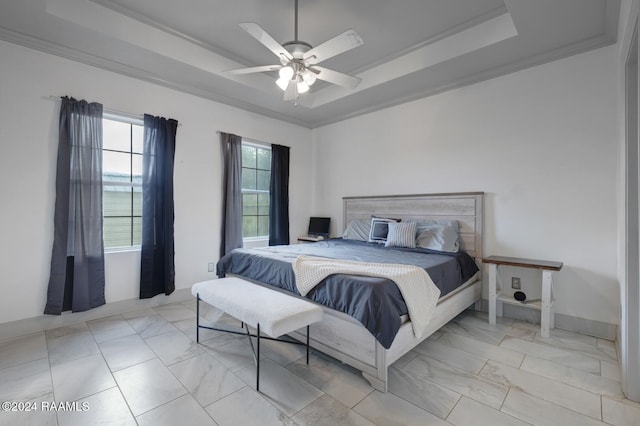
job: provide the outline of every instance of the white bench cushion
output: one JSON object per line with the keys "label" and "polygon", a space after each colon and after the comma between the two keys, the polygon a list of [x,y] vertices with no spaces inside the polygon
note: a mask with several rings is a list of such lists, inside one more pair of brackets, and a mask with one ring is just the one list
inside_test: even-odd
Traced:
{"label": "white bench cushion", "polygon": [[310,302],[247,281],[236,277],[229,277],[196,283],[192,287],[192,294],[208,304],[217,308],[253,327],[260,325],[261,332],[273,337],[278,337],[321,320],[323,312],[320,307]]}

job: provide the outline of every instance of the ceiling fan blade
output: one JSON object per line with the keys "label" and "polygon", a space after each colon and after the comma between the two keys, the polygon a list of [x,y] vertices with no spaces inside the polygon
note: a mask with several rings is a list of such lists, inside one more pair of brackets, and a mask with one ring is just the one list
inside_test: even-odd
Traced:
{"label": "ceiling fan blade", "polygon": [[298,94],[297,91],[297,84],[294,80],[290,80],[288,85],[285,91],[284,92],[284,100],[287,101],[294,100],[296,99]]}
{"label": "ceiling fan blade", "polygon": [[319,45],[303,54],[303,59],[310,64],[316,64],[364,44],[362,39],[352,28],[339,35]]}
{"label": "ceiling fan blade", "polygon": [[345,74],[322,67],[318,66],[313,66],[313,68],[308,68],[314,72],[318,71],[316,75],[317,78],[334,84],[353,89],[361,82],[361,78],[356,77]]}
{"label": "ceiling fan blade", "polygon": [[224,71],[226,73],[236,75],[255,73],[272,71],[276,71],[283,67],[281,65],[265,65],[267,66],[262,66],[246,68],[235,69]]}
{"label": "ceiling fan blade", "polygon": [[277,56],[281,59],[283,57],[289,61],[293,58],[291,54],[280,44],[274,39],[256,23],[241,23],[240,26],[242,28],[255,38],[266,47],[270,50]]}

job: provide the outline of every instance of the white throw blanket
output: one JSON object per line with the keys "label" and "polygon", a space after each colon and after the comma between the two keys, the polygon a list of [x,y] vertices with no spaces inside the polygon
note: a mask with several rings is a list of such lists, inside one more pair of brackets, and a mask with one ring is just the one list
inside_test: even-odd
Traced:
{"label": "white throw blanket", "polygon": [[406,303],[413,330],[415,336],[420,337],[428,325],[440,295],[440,291],[425,270],[419,267],[410,265],[362,262],[306,256],[302,255],[296,258],[293,265],[297,289],[303,297],[327,276],[335,274],[343,274],[382,277],[394,281],[398,287]]}

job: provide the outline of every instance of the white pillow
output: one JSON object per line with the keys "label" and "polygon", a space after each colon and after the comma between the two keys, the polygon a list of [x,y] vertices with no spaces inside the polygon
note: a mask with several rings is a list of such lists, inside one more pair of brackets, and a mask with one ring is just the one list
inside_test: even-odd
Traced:
{"label": "white pillow", "polygon": [[418,235],[416,241],[416,246],[433,250],[447,252],[459,252],[459,223],[456,221],[446,221],[440,222],[432,221],[418,224],[417,229]]}
{"label": "white pillow", "polygon": [[416,248],[416,222],[398,222],[396,223],[388,223],[388,232],[387,239],[385,243],[385,247],[391,247]]}
{"label": "white pillow", "polygon": [[374,242],[383,244],[387,241],[388,228],[388,224],[391,223],[400,222],[400,219],[384,218],[372,216],[371,223],[371,227],[369,237],[369,242]]}

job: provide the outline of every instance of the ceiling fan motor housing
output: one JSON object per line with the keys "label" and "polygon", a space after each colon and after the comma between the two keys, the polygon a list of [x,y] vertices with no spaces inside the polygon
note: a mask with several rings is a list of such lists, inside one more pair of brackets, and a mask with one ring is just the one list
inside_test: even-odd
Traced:
{"label": "ceiling fan motor housing", "polygon": [[308,43],[301,41],[290,41],[283,44],[282,46],[292,55],[294,59],[302,60],[304,53],[312,49],[312,46]]}

